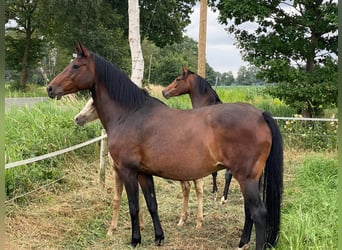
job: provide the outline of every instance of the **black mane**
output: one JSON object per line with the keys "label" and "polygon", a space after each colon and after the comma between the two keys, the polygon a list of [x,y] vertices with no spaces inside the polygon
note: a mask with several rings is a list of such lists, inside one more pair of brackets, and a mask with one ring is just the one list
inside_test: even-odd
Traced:
{"label": "black mane", "polygon": [[209,92],[214,98],[214,102],[217,103],[222,103],[222,102],[216,92],[208,82],[203,78],[196,74],[192,72],[194,74],[197,76],[196,83],[198,87],[199,91],[200,94],[203,95],[207,92]]}
{"label": "black mane", "polygon": [[140,88],[131,81],[129,77],[115,66],[94,53],[90,54],[94,57],[95,65],[95,73],[98,81],[102,82],[108,91],[111,98],[119,104],[131,108],[140,107],[150,96],[146,90]]}

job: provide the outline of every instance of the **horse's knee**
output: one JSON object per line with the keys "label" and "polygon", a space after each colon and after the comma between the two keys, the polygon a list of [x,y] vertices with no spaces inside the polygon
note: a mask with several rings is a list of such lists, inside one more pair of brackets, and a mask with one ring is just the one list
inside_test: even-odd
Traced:
{"label": "horse's knee", "polygon": [[181,186],[183,194],[188,194],[190,191],[191,186],[190,182],[186,181],[181,181],[180,184],[181,182]]}

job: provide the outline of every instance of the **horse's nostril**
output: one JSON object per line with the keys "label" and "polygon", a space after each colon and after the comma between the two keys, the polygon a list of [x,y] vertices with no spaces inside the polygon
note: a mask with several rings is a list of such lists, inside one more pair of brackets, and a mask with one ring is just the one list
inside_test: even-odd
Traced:
{"label": "horse's nostril", "polygon": [[52,87],[50,86],[47,87],[47,92],[50,92],[52,89]]}

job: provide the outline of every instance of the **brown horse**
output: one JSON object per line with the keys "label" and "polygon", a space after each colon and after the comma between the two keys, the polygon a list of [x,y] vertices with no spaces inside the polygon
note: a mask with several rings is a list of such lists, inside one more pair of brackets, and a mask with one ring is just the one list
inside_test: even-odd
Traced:
{"label": "brown horse", "polygon": [[[118,180],[119,177],[114,168],[114,176],[115,180],[114,187],[114,204],[112,222],[107,234],[110,235],[117,228],[117,224],[119,208],[121,202],[121,198],[123,189],[123,184],[121,180]],[[94,103],[91,97],[83,108],[74,118],[77,125],[82,126],[99,118],[95,108]],[[194,180],[194,182],[198,203],[196,229],[201,228],[203,220],[203,183],[202,179],[197,179],[199,180]],[[186,181],[182,181],[181,185],[183,197],[182,208],[181,216],[177,225],[179,226],[183,226],[188,216],[188,209],[190,186],[190,182]],[[140,227],[144,226],[140,210],[139,211]],[[110,164],[114,167],[114,163],[109,153]]]}
{"label": "brown horse", "polygon": [[[182,69],[182,74],[175,79],[175,80],[162,90],[163,96],[167,99],[171,97],[178,96],[185,94],[189,94],[193,109],[194,108],[200,108],[206,106],[218,104],[223,104],[216,92],[212,88],[210,84],[203,78],[191,71],[185,66]],[[228,193],[232,175],[230,170],[226,170],[225,177],[225,185],[223,195],[221,199],[222,204],[227,202]],[[217,172],[212,173],[213,181],[213,192],[217,192]]]}
{"label": "brown horse", "polygon": [[[99,56],[91,52],[80,43],[76,47],[78,56],[59,74],[48,84],[47,89],[49,97],[59,99],[64,95],[84,90],[90,90],[100,119],[107,132],[110,153],[127,192],[132,228],[131,245],[134,247],[141,242],[141,236],[138,219],[139,207],[139,194],[138,183],[140,183],[154,225],[155,243],[160,246],[165,236],[160,222],[153,179],[153,175],[175,180],[184,181],[199,179],[221,169],[230,169],[234,177],[239,183],[245,201],[245,225],[239,245],[241,248],[250,241],[250,219],[255,224],[256,236],[256,249],[263,249],[269,245],[275,245],[280,228],[280,213],[283,185],[283,154],[281,134],[273,118],[267,113],[263,112],[248,104],[226,104],[214,105],[192,110],[176,110],[170,108],[135,85],[127,75]],[[264,192],[266,208],[261,198],[259,181],[264,171]]]}
{"label": "brown horse", "polygon": [[[109,163],[113,168],[114,185],[113,210],[112,221],[108,229],[107,234],[109,236],[113,234],[117,230],[117,226],[119,213],[119,207],[120,207],[123,190],[123,183],[121,179],[114,166],[114,161],[108,152]],[[95,108],[92,98],[91,97],[83,108],[74,118],[77,125],[82,126],[99,118]],[[143,218],[140,208],[139,210],[139,218],[140,228],[144,229]]]}

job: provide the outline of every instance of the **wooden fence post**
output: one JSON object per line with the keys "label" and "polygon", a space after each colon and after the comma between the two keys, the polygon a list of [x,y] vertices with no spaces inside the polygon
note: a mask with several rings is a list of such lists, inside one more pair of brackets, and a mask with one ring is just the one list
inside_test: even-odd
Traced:
{"label": "wooden fence post", "polygon": [[[105,158],[107,154],[108,148],[107,138],[105,138],[101,140],[100,153],[100,163],[99,180],[101,184],[103,184],[104,187],[105,183]],[[106,133],[105,129],[102,129],[101,134],[101,136],[105,135]]]}

